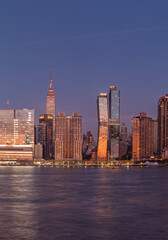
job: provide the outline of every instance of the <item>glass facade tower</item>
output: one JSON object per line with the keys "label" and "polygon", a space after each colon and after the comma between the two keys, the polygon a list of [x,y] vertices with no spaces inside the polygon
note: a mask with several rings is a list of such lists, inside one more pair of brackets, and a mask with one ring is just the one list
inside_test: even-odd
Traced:
{"label": "glass facade tower", "polygon": [[97,160],[99,161],[103,160],[107,160],[107,150],[108,132],[108,111],[107,94],[105,93],[101,93],[99,97],[98,95],[97,101],[98,117],[98,143],[97,156]]}
{"label": "glass facade tower", "polygon": [[110,86],[109,99],[109,144],[110,156],[110,160],[117,159],[119,158],[119,145],[120,127],[120,91],[114,86]]}

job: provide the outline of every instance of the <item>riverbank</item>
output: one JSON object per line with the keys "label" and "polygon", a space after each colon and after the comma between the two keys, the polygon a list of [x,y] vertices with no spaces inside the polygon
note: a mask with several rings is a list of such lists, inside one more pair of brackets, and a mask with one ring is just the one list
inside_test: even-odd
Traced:
{"label": "riverbank", "polygon": [[134,167],[138,166],[142,167],[155,166],[168,166],[168,160],[162,160],[154,159],[152,160],[144,160],[136,161],[130,160],[106,161],[88,161],[84,160],[80,161],[74,160],[59,161],[49,160],[21,161],[17,161],[15,160],[11,161],[5,160],[7,161],[0,161],[0,166],[29,166],[48,167],[94,167],[108,167],[110,168],[123,166],[128,167]]}

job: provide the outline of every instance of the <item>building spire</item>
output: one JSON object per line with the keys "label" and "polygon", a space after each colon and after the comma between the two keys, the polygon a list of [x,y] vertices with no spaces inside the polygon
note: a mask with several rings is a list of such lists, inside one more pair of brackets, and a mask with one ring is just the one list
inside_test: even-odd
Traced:
{"label": "building spire", "polygon": [[51,71],[50,80],[50,84],[49,89],[53,89],[53,85],[52,76],[52,65],[51,67]]}
{"label": "building spire", "polygon": [[7,100],[7,110],[9,110],[9,100]]}

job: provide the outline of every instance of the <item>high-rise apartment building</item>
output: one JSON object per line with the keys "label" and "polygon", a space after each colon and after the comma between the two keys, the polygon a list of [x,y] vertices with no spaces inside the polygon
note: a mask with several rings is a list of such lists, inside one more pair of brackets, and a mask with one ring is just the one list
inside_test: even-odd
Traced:
{"label": "high-rise apartment building", "polygon": [[55,152],[55,160],[82,160],[82,117],[78,115],[80,114],[78,113],[73,113],[73,116],[67,116],[66,117],[64,113],[59,113],[57,118],[56,116],[56,131]]}
{"label": "high-rise apartment building", "polygon": [[119,158],[119,146],[120,128],[120,91],[116,89],[118,88],[115,86],[110,86],[109,99],[109,144],[110,156],[110,160],[117,159]]}
{"label": "high-rise apartment building", "polygon": [[52,158],[54,155],[54,151],[53,134],[53,115],[45,114],[40,114],[39,116],[38,133],[38,143],[41,143],[43,147],[43,158],[48,159]]}
{"label": "high-rise apartment building", "polygon": [[153,155],[154,137],[154,121],[150,118],[146,116],[146,113],[140,113],[140,116],[136,117],[133,118],[132,125],[133,134],[132,139],[132,158],[136,160],[138,160],[144,158],[148,158],[152,156]]}
{"label": "high-rise apartment building", "polygon": [[167,148],[168,150],[168,94],[165,95],[167,96],[163,96],[159,99],[158,106],[158,152],[161,156],[163,150],[164,152]]}
{"label": "high-rise apartment building", "polygon": [[55,122],[56,112],[56,108],[55,93],[53,87],[52,73],[51,71],[50,83],[48,92],[47,97],[46,112],[46,114],[54,116],[53,117],[53,142],[55,146]]}
{"label": "high-rise apartment building", "polygon": [[108,108],[107,95],[106,93],[102,93],[98,96],[97,100],[98,118],[98,143],[97,156],[97,160],[99,161],[103,160],[107,160],[107,151],[108,133]]}
{"label": "high-rise apartment building", "polygon": [[0,160],[33,160],[34,148],[34,110],[23,109],[21,110],[0,110]]}

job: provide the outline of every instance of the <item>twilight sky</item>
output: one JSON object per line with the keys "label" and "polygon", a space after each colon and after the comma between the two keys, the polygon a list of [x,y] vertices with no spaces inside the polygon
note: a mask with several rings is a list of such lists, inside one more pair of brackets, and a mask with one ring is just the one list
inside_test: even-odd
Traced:
{"label": "twilight sky", "polygon": [[147,115],[157,119],[157,103],[159,98],[168,92],[168,1],[151,0],[48,0],[0,0],[0,108],[6,108],[6,100],[10,100],[10,108],[34,108],[36,112],[36,122],[40,113],[45,113],[46,103],[46,97],[49,85],[50,71],[50,64],[53,69],[53,80],[56,97],[56,112],[64,111],[67,115],[78,111],[83,118],[83,133],[90,129],[96,138],[97,130],[97,112],[96,99],[100,92],[109,92],[109,85],[116,85],[121,92],[121,124],[124,120],[131,130],[131,119],[142,111],[147,111]]}

